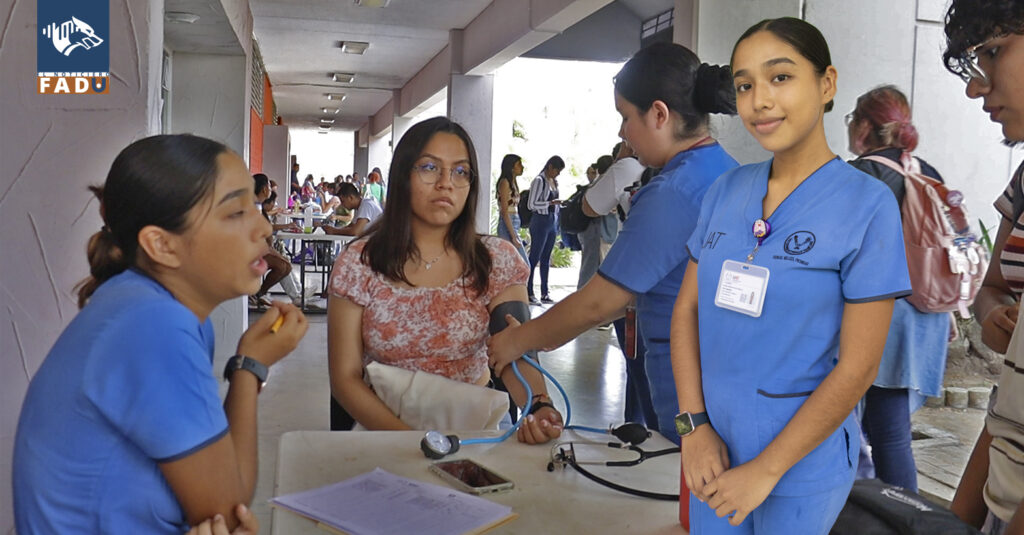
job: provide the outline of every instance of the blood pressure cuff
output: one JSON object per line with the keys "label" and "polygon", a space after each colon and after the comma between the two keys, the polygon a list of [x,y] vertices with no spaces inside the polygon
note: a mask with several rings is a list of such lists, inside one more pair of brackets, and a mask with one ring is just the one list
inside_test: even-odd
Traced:
{"label": "blood pressure cuff", "polygon": [[[505,329],[508,325],[505,315],[510,315],[521,323],[525,323],[531,319],[530,309],[527,303],[520,301],[506,301],[496,306],[490,313],[489,329],[489,333],[493,335]],[[537,353],[534,349],[526,354],[537,361]]]}

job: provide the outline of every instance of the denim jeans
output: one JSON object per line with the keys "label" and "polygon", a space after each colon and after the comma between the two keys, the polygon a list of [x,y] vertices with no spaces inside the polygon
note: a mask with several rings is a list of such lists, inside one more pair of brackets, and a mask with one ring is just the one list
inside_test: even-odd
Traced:
{"label": "denim jeans", "polygon": [[541,297],[549,296],[548,279],[550,260],[555,241],[555,217],[552,213],[545,215],[534,213],[531,218],[529,230],[531,238],[530,250],[529,254],[530,274],[527,285],[528,295],[533,296],[533,279],[535,267],[540,266]]}
{"label": "denim jeans", "polygon": [[[508,231],[503,219],[500,217],[497,226],[497,235],[502,238],[510,242],[514,241]],[[518,232],[521,227],[520,219],[518,214],[513,212],[509,212],[509,216],[518,237]],[[529,264],[529,259],[525,250],[521,242],[516,248],[520,255],[527,264]]]}
{"label": "denim jeans", "polygon": [[889,484],[899,486],[917,493],[917,471],[911,447],[911,428],[908,390],[871,386],[865,396],[865,405],[862,420],[864,433],[871,446],[871,454],[877,478]]}

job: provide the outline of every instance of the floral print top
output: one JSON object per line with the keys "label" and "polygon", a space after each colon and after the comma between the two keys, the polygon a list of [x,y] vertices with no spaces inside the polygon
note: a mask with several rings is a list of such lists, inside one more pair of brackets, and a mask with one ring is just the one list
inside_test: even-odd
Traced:
{"label": "floral print top", "polygon": [[475,382],[487,373],[488,304],[499,294],[512,285],[525,285],[530,270],[510,242],[491,236],[485,236],[481,239],[491,254],[492,264],[488,287],[484,294],[479,296],[461,277],[442,287],[411,287],[399,286],[373,271],[359,260],[366,240],[353,241],[338,257],[335,263],[330,288],[331,295],[346,298],[364,308],[362,317],[363,365],[373,361],[410,370],[420,370],[469,383]]}

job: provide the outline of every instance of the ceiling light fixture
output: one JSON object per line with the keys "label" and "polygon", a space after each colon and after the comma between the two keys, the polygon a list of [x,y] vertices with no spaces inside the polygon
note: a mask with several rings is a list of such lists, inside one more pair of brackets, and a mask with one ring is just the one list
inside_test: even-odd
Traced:
{"label": "ceiling light fixture", "polygon": [[321,125],[327,125],[332,124],[336,121],[335,120],[334,118],[320,118],[319,120]]}
{"label": "ceiling light fixture", "polygon": [[339,46],[344,53],[362,55],[369,46],[369,42],[349,41],[340,41]]}
{"label": "ceiling light fixture", "polygon": [[196,14],[188,12],[178,12],[173,11],[164,13],[165,21],[173,23],[179,23],[192,24],[196,22],[200,19],[200,16]]}
{"label": "ceiling light fixture", "polygon": [[327,114],[325,113],[337,114],[340,112],[340,108],[331,108],[324,107],[320,108],[321,112]]}
{"label": "ceiling light fixture", "polygon": [[340,102],[346,99],[347,95],[344,93],[326,93],[325,95],[328,100],[335,100]]}
{"label": "ceiling light fixture", "polygon": [[354,5],[364,7],[380,8],[387,7],[391,0],[354,0]]}
{"label": "ceiling light fixture", "polygon": [[354,81],[355,73],[333,73],[330,78],[335,82],[341,83],[350,84]]}

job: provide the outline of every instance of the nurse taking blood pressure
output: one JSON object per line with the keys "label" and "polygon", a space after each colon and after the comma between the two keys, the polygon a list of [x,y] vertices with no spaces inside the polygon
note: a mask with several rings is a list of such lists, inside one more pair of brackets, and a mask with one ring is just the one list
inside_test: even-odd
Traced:
{"label": "nurse taking blood pressure", "polygon": [[747,129],[774,158],[726,172],[707,190],[696,228],[687,245],[691,257],[672,316],[671,355],[681,412],[682,458],[685,481],[690,489],[690,533],[827,534],[842,508],[852,485],[860,435],[851,411],[875,378],[895,299],[910,293],[898,207],[886,185],[843,162],[827,146],[822,115],[831,109],[838,81],[824,38],[816,28],[799,19],[783,18],[759,22],[740,38],[731,57],[739,115]]}

